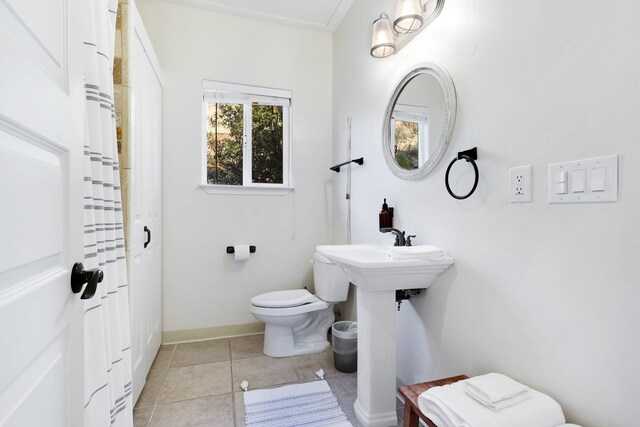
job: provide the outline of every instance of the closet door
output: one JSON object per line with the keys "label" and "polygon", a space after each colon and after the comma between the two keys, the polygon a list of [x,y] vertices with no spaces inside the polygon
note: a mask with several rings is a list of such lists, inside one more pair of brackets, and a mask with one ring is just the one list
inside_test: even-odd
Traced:
{"label": "closet door", "polygon": [[162,88],[154,64],[157,64],[139,17],[134,12],[133,33],[131,51],[131,113],[132,139],[131,222],[130,226],[132,251],[130,266],[131,284],[130,288],[131,304],[133,382],[133,399],[137,399],[145,383],[145,379],[161,343],[161,159]]}

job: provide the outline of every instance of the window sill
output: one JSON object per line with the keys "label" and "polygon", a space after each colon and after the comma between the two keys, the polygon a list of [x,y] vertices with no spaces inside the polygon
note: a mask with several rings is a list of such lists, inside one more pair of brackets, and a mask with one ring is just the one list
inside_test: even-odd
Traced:
{"label": "window sill", "polygon": [[242,195],[265,196],[282,196],[294,191],[294,187],[274,186],[244,186],[203,184],[199,186],[208,194],[221,195]]}

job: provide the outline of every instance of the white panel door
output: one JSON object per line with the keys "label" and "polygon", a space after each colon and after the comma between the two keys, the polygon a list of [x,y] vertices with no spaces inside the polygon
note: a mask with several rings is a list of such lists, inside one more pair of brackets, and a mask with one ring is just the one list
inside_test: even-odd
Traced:
{"label": "white panel door", "polygon": [[83,304],[70,287],[70,266],[83,258],[83,158],[84,92],[80,58],[81,48],[78,29],[72,24],[81,20],[77,9],[80,0],[0,0],[0,360],[0,426],[83,426]]}
{"label": "white panel door", "polygon": [[133,393],[134,401],[138,398],[161,342],[161,195],[161,150],[162,88],[150,56],[154,58],[139,17],[134,13],[134,34],[131,50],[131,86],[132,112],[131,123],[133,131],[132,140],[131,207],[131,272],[130,296],[132,335]]}

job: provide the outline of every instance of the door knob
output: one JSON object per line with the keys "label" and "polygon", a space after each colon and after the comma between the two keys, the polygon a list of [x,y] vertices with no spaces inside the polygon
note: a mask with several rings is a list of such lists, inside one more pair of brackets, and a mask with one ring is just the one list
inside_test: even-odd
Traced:
{"label": "door knob", "polygon": [[146,233],[147,237],[147,238],[144,244],[144,248],[145,248],[150,244],[151,240],[151,233],[150,229],[146,226],[144,226],[144,232]]}
{"label": "door knob", "polygon": [[97,289],[98,283],[102,282],[104,276],[102,271],[99,269],[85,270],[82,263],[75,263],[71,272],[71,288],[73,293],[78,293],[83,289],[84,284],[88,284],[81,296],[81,299],[89,299],[93,297]]}

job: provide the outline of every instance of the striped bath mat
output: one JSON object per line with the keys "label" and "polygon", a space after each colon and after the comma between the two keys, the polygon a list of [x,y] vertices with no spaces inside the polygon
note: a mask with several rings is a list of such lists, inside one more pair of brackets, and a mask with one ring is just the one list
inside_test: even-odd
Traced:
{"label": "striped bath mat", "polygon": [[264,389],[245,392],[244,396],[246,427],[320,427],[324,426],[341,427],[352,427],[340,407],[327,382],[323,380],[291,385],[270,389]]}

